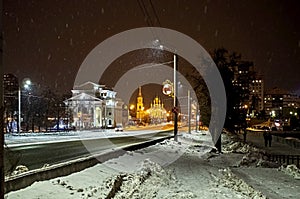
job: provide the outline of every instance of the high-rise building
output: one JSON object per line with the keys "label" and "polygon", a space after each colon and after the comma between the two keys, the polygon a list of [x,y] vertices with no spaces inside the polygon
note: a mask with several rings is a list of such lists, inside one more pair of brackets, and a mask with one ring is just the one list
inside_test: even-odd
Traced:
{"label": "high-rise building", "polygon": [[264,108],[264,82],[262,77],[256,77],[258,78],[253,78],[251,83],[249,85],[250,94],[249,97],[249,104],[252,111],[253,112],[249,114],[254,114],[254,112],[258,112],[263,110]]}
{"label": "high-rise building", "polygon": [[292,114],[295,116],[299,117],[297,111],[300,105],[299,102],[299,97],[294,93],[293,93],[276,87],[267,91],[266,92],[264,98],[264,106],[266,113],[267,114],[274,118],[289,118]]}
{"label": "high-rise building", "polygon": [[14,112],[18,111],[17,110],[17,105],[18,89],[19,85],[18,83],[18,79],[15,75],[11,74],[4,74],[3,79],[3,83],[4,99],[4,103],[6,110],[6,115],[10,117],[14,117],[12,116],[18,114]]}
{"label": "high-rise building", "polygon": [[233,78],[232,83],[235,89],[239,91],[236,93],[238,93],[240,101],[236,106],[235,108],[238,109],[242,109],[245,105],[249,107],[250,93],[250,85],[255,75],[253,62],[243,61],[239,61],[233,66],[228,67],[230,68],[230,69],[233,73]]}

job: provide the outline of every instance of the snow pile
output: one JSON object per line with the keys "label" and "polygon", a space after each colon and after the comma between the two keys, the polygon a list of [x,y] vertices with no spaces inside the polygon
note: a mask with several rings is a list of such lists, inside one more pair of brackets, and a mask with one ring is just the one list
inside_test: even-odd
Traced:
{"label": "snow pile", "polygon": [[276,163],[268,161],[268,158],[264,151],[250,145],[249,144],[238,141],[234,141],[230,139],[227,135],[222,136],[222,140],[224,136],[223,148],[224,149],[222,149],[224,153],[236,153],[245,154],[241,160],[238,164],[238,166],[252,166],[270,168],[278,168],[279,165]]}
{"label": "snow pile", "polygon": [[288,175],[295,177],[293,178],[299,180],[300,180],[300,169],[297,168],[297,166],[292,164],[293,165],[287,165],[286,167],[282,166],[278,169]]}
{"label": "snow pile", "polygon": [[221,178],[220,178],[217,180],[220,185],[228,188],[235,191],[236,192],[240,193],[244,196],[243,198],[248,197],[246,198],[260,199],[258,198],[265,199],[267,198],[260,192],[255,190],[241,179],[234,175],[230,169],[222,169],[218,171],[222,174]]}
{"label": "snow pile", "polygon": [[278,163],[269,161],[267,156],[266,155],[263,151],[250,151],[250,152],[243,156],[242,160],[239,162],[238,166],[253,166],[267,168],[278,168],[280,165]]}
{"label": "snow pile", "polygon": [[183,133],[181,137],[182,138],[188,140],[190,140],[194,142],[201,142],[199,143],[203,142],[203,137],[208,135],[210,138],[211,140],[211,138],[208,131],[199,131],[197,132],[193,131],[190,133]]}
{"label": "snow pile", "polygon": [[244,154],[254,151],[258,151],[258,149],[249,145],[249,144],[244,143],[237,141],[231,141],[228,143],[223,145],[223,149],[222,149],[224,153],[240,153]]}
{"label": "snow pile", "polygon": [[13,176],[16,175],[26,172],[30,171],[29,170],[26,166],[22,165],[18,165],[14,171],[13,171],[11,175]]}
{"label": "snow pile", "polygon": [[[189,198],[195,198],[195,195],[191,192],[180,187],[173,172],[169,172],[165,170],[158,164],[147,159],[143,161],[141,168],[137,171],[133,173],[122,173],[115,176],[109,178],[104,182],[104,186],[101,187],[100,190],[101,195],[98,196],[101,198],[112,198],[116,199],[127,198],[137,199],[144,198],[142,199],[159,198],[180,198],[184,199]],[[163,192],[170,192],[166,193]]]}

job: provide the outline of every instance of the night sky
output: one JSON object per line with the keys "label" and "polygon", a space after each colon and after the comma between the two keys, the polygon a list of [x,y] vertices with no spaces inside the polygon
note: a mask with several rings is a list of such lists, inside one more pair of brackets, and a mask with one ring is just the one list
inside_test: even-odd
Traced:
{"label": "night sky", "polygon": [[[68,92],[72,89],[77,71],[84,59],[91,50],[105,39],[113,35],[129,29],[150,26],[156,26],[173,29],[188,35],[200,43],[208,52],[216,48],[224,47],[230,51],[241,53],[244,60],[253,61],[258,72],[264,76],[266,88],[268,89],[276,86],[284,89],[297,91],[300,95],[300,82],[299,78],[300,70],[300,1],[296,0],[194,0],[187,1],[183,0],[73,0],[3,0],[4,46],[3,56],[5,72],[14,74],[20,78],[29,77],[42,87],[48,87],[61,93]],[[147,12],[142,10],[144,4]]]}

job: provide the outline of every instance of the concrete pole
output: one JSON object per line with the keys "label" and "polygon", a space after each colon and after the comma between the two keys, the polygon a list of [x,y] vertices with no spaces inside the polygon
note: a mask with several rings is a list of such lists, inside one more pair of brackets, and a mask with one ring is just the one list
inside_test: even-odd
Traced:
{"label": "concrete pole", "polygon": [[18,97],[18,133],[21,133],[21,87],[19,84]]}
{"label": "concrete pole", "polygon": [[191,103],[190,94],[190,90],[188,90],[188,133],[191,133]]}
{"label": "concrete pole", "polygon": [[173,82],[174,90],[174,139],[177,143],[178,139],[178,111],[177,104],[178,106],[177,101],[177,88],[178,90],[177,81],[177,57],[175,53],[174,55],[174,84]]}
{"label": "concrete pole", "polygon": [[[2,14],[0,17],[0,28],[1,32],[0,39],[1,37],[0,46],[0,118],[1,116],[0,121],[0,185],[1,183],[0,190],[0,198],[4,198],[4,109],[3,98],[4,94],[3,85],[3,74],[4,76],[3,58],[2,54],[3,50],[3,45],[2,40],[3,34],[2,36],[3,29],[2,22]],[[0,9],[2,12],[3,8],[3,1],[1,0],[0,3]]]}

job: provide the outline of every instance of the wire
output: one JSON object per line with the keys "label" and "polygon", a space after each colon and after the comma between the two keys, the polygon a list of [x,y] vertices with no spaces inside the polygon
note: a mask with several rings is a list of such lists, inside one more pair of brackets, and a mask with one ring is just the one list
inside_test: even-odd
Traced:
{"label": "wire", "polygon": [[149,14],[147,10],[143,1],[144,0],[137,0],[139,6],[144,16],[145,18],[146,16],[146,22],[149,27],[153,27],[154,26]]}
{"label": "wire", "polygon": [[150,4],[154,14],[159,26],[162,27],[161,23],[160,22],[159,18],[155,9],[153,5],[152,0],[149,0]]}
{"label": "wire", "polygon": [[162,65],[167,64],[173,63],[175,61],[171,61],[167,62],[159,63],[156,64],[144,66],[138,67],[131,70],[138,70],[142,69],[149,68]]}

